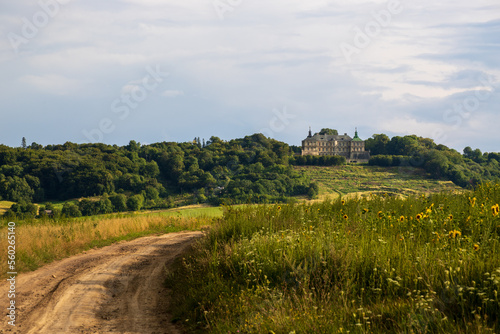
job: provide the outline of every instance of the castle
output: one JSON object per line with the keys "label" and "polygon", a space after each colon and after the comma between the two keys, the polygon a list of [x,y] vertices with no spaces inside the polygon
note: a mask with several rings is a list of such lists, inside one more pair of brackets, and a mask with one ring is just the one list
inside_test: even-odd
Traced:
{"label": "castle", "polygon": [[345,157],[347,161],[352,163],[356,162],[361,163],[366,163],[370,158],[370,153],[365,150],[365,142],[359,138],[358,133],[356,128],[354,138],[352,138],[345,133],[344,135],[330,135],[315,133],[313,136],[310,128],[308,137],[302,141],[302,155],[328,156],[337,155]]}

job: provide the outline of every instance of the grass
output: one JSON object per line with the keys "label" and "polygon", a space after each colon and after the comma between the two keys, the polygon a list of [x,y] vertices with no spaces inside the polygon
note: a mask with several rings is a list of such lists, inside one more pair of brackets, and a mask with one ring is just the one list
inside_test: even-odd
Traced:
{"label": "grass", "polygon": [[191,253],[178,262],[167,283],[174,290],[175,317],[193,331],[205,333],[491,333],[499,332],[500,302],[498,295],[500,288],[500,186],[485,185],[472,192],[454,192],[402,197],[377,194],[362,198],[339,198],[332,201],[244,208],[226,208],[224,216],[213,226],[207,238],[195,246]]}
{"label": "grass", "polygon": [[175,216],[187,218],[196,217],[217,218],[222,217],[223,211],[222,207],[217,207],[198,205],[192,205],[190,206],[177,208],[175,209],[171,209],[157,213],[160,215],[169,216]]}
{"label": "grass", "polygon": [[462,189],[449,181],[433,179],[421,169],[412,167],[386,167],[355,165],[345,165],[347,166],[329,167],[319,167],[315,166],[295,167],[298,170],[307,175],[320,186],[320,198],[343,196],[347,194],[355,194],[382,193],[397,194],[405,196],[421,193],[438,193],[444,191],[453,191]]}
{"label": "grass", "polygon": [[[188,230],[196,230],[211,224],[212,218],[223,214],[220,208],[192,208],[178,211],[149,213],[110,215],[66,219],[57,221],[47,220],[38,220],[16,223],[16,272],[22,272],[34,270],[47,263],[70,256],[95,247],[102,247],[121,240],[130,240],[134,238],[157,233],[167,233]],[[0,230],[0,249],[7,249],[7,227],[5,221],[3,226]],[[7,271],[7,261],[2,261],[0,265],[0,270],[4,276]]]}
{"label": "grass", "polygon": [[0,216],[7,212],[14,203],[15,202],[5,201],[0,201]]}

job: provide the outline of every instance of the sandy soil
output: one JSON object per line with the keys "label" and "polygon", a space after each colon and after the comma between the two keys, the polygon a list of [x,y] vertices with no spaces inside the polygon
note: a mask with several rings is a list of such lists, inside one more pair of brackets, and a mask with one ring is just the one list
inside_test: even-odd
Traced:
{"label": "sandy soil", "polygon": [[[99,249],[91,250],[79,255],[53,263],[30,273],[22,274],[17,277],[16,294],[17,320],[15,328],[7,324],[7,317],[3,316],[0,325],[0,333],[58,334],[65,333],[168,333],[179,334],[183,332],[172,324],[166,311],[169,306],[168,292],[163,285],[167,268],[173,263],[174,259],[182,253],[193,240],[202,236],[202,232],[183,232],[156,236],[143,237],[132,241],[122,242]],[[4,280],[0,285],[0,307],[4,315],[7,313],[7,298],[8,286]]]}

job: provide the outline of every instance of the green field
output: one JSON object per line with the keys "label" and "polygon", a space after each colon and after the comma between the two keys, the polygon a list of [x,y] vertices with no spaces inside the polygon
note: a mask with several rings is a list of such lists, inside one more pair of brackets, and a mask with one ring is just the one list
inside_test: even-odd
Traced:
{"label": "green field", "polygon": [[14,203],[15,202],[5,201],[0,201],[0,216],[4,214],[5,212],[9,210],[9,209]]}
{"label": "green field", "polygon": [[500,316],[500,185],[484,185],[471,192],[452,192],[427,195],[401,196],[371,195],[363,197],[284,205],[226,208],[224,215],[210,230],[207,238],[198,244],[193,251],[178,262],[167,283],[174,292],[175,318],[196,333],[273,333],[277,334],[302,333],[465,333],[498,333]]}
{"label": "green field", "polygon": [[209,219],[222,217],[223,213],[222,207],[217,207],[202,205],[191,205],[172,209],[162,210],[127,212],[90,216],[86,216],[75,218],[71,218],[71,220],[79,219],[82,220],[90,220],[88,219],[97,220],[110,219],[118,217],[122,218],[135,217],[163,217],[170,218],[168,217],[187,218],[200,218]]}
{"label": "green field", "polygon": [[343,196],[347,194],[371,192],[380,193],[408,195],[423,193],[429,194],[444,191],[453,191],[463,189],[453,184],[451,181],[433,179],[426,173],[422,169],[410,167],[384,167],[357,165],[345,165],[347,166],[329,167],[319,167],[315,166],[295,167],[298,170],[307,175],[313,180],[317,182],[320,188],[320,199],[326,196],[337,195]]}

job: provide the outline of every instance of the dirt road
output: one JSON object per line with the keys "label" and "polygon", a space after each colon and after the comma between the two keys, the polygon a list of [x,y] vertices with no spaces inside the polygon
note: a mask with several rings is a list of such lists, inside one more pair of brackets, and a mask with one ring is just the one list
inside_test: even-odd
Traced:
{"label": "dirt road", "polygon": [[[58,334],[85,333],[183,333],[171,323],[166,310],[169,306],[168,293],[163,285],[165,277],[165,267],[169,267],[175,258],[181,254],[194,239],[201,237],[202,232],[185,232],[155,236],[144,237],[132,241],[119,243],[99,249],[91,250],[79,255],[53,263],[30,273],[22,274],[17,277],[16,296],[17,316],[15,328],[7,324],[7,317],[3,316],[0,324],[0,333]],[[0,305],[3,315],[7,313],[7,297],[8,287],[4,280],[0,285]]]}

